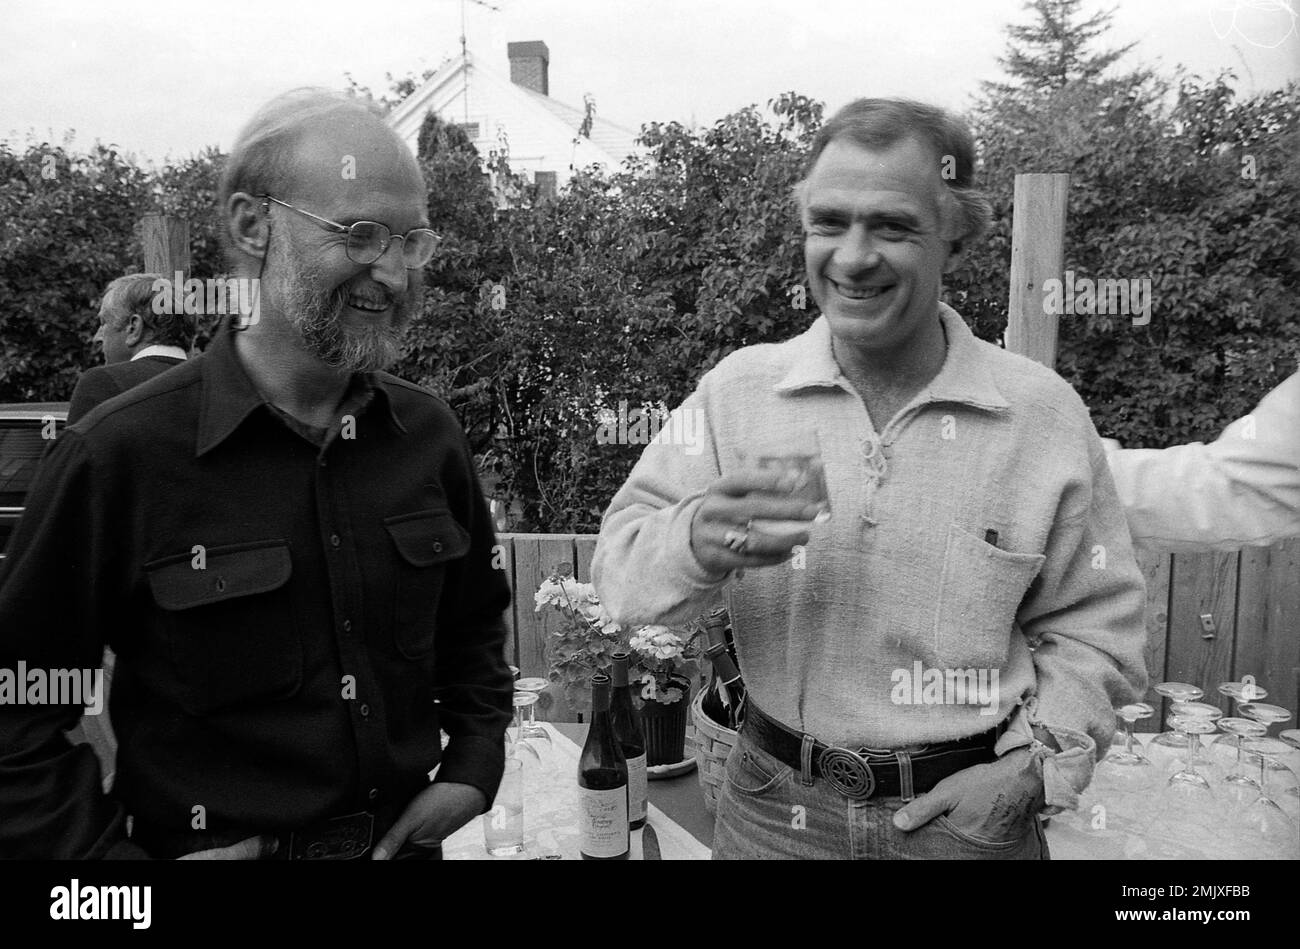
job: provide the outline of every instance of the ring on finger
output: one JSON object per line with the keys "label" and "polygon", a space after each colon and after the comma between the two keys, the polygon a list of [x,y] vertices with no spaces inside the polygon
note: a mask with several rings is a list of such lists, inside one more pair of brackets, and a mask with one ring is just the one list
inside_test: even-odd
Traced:
{"label": "ring on finger", "polygon": [[743,532],[732,530],[727,530],[724,536],[724,544],[732,551],[738,553],[743,553],[748,543],[750,530],[748,524]]}

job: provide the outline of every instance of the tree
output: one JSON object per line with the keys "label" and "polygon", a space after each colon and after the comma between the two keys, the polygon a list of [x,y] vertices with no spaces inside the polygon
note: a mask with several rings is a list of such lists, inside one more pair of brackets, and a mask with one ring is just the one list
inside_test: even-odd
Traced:
{"label": "tree", "polygon": [[1011,41],[1004,56],[998,60],[1015,83],[1011,84],[987,83],[981,84],[1001,93],[1024,90],[1035,92],[1058,90],[1072,82],[1096,82],[1106,70],[1137,44],[1130,44],[1115,50],[1089,53],[1086,47],[1108,30],[1115,10],[1102,11],[1080,22],[1082,0],[1034,0],[1024,5],[1037,16],[1037,21],[1028,25],[1008,25],[1006,29]]}

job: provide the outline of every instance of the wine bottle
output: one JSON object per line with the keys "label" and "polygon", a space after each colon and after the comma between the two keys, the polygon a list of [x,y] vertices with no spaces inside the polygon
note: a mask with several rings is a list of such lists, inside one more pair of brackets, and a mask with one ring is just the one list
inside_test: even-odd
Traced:
{"label": "wine bottle", "polygon": [[647,813],[647,763],[645,738],[640,716],[633,704],[628,684],[629,654],[625,652],[613,653],[612,693],[610,704],[610,716],[613,729],[627,763],[629,795],[629,821],[631,830],[645,825]]}
{"label": "wine bottle", "polygon": [[728,611],[724,608],[718,608],[711,612],[704,623],[709,646],[704,650],[713,667],[713,677],[708,694],[716,697],[716,702],[710,702],[707,694],[702,709],[719,724],[724,724],[732,730],[738,730],[743,722],[746,691],[737,665],[728,649],[726,629],[729,624]]}
{"label": "wine bottle", "polygon": [[579,762],[579,846],[582,859],[628,859],[630,846],[630,831],[628,817],[628,772],[627,763],[613,729],[610,713],[610,677],[599,673],[592,676],[592,720]]}

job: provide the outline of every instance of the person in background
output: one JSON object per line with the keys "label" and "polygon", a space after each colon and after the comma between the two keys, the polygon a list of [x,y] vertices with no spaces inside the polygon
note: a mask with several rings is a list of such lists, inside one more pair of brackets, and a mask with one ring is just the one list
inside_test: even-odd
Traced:
{"label": "person in background", "polygon": [[0,669],[86,670],[97,665],[105,643],[118,655],[109,709],[118,743],[116,782],[106,794],[94,752],[63,737],[84,709],[69,697],[45,704],[0,704],[0,858],[439,858],[442,839],[490,807],[503,771],[513,685],[503,655],[510,584],[492,562],[495,538],[467,437],[449,406],[429,391],[383,371],[402,356],[404,333],[422,302],[422,271],[437,250],[438,235],[429,229],[427,186],[411,151],[382,119],[354,100],[322,90],[299,90],[268,102],[238,134],[223,171],[218,201],[227,262],[236,278],[260,281],[260,320],[243,327],[227,318],[203,353],[113,399],[61,433],[44,457],[0,571]]}
{"label": "person in background", "polygon": [[99,404],[185,361],[193,341],[194,329],[193,318],[185,314],[158,314],[153,312],[154,282],[163,278],[157,274],[134,274],[117,278],[107,286],[99,312],[100,324],[93,341],[101,344],[105,365],[88,370],[80,376],[71,398],[67,422],[72,425]]}
{"label": "person in background", "polygon": [[1123,449],[1115,439],[1103,439],[1111,471],[1135,545],[1177,551],[1234,550],[1244,546],[1269,545],[1282,539],[1300,536],[1300,370],[1269,392],[1251,413],[1231,423],[1216,440],[1208,444],[1198,442],[1161,449]]}
{"label": "person in background", "polygon": [[[620,624],[683,623],[728,595],[748,701],[717,805],[714,858],[1046,859],[1039,814],[1073,806],[1114,733],[1114,706],[1134,701],[1146,689],[1144,587],[1096,432],[1079,395],[1052,370],[976,338],[959,314],[941,302],[942,280],[988,223],[991,209],[974,186],[975,150],[970,130],[944,110],[908,101],[865,99],[847,105],[819,130],[798,192],[807,280],[822,315],[791,341],[740,348],[708,372],[682,406],[706,450],[692,454],[671,443],[649,445],[605,513],[591,571],[603,605]],[[825,526],[801,532],[762,527],[762,521],[810,521],[816,508],[793,496],[791,475],[745,461],[761,446],[786,444],[810,430],[818,435],[832,514]],[[968,675],[999,682],[979,708]],[[968,685],[920,694],[934,678]]]}

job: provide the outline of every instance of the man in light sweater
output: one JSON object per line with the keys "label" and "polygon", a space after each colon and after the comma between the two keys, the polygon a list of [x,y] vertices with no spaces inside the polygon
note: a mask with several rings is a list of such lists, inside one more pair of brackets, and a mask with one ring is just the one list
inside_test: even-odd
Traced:
{"label": "man in light sweater", "polygon": [[[822,315],[801,335],[784,343],[750,346],[721,360],[680,408],[702,434],[689,451],[664,439],[649,446],[605,514],[592,571],[606,609],[622,624],[683,623],[728,597],[750,702],[718,803],[714,858],[1047,858],[1038,813],[1074,806],[1116,724],[1111,707],[1131,702],[1145,690],[1143,584],[1099,438],[1078,395],[1054,371],[976,339],[958,314],[940,302],[941,281],[989,221],[989,204],[973,189],[974,147],[968,129],[944,111],[912,102],[862,99],[843,108],[818,134],[797,196],[804,230],[807,278]],[[791,495],[791,476],[743,463],[756,447],[811,432],[820,440],[832,518],[808,530],[763,530],[755,519],[812,519],[813,507]]]}
{"label": "man in light sweater", "polygon": [[1267,394],[1252,412],[1228,426],[1216,441],[1206,444],[1198,442],[1161,449],[1122,449],[1114,439],[1103,439],[1116,486],[1127,515],[1134,544],[1176,551],[1232,550],[1254,545],[1265,546],[1300,534],[1300,372],[1294,373]]}

